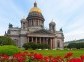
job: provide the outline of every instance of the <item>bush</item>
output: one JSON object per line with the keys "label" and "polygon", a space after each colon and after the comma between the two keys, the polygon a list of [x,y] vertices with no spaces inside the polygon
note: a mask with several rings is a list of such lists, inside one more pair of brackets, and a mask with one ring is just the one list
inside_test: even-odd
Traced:
{"label": "bush", "polygon": [[46,44],[42,44],[30,43],[26,43],[22,46],[27,50],[28,49],[34,49],[32,50],[39,49],[48,49],[49,47],[50,46]]}
{"label": "bush", "polygon": [[37,44],[37,49],[49,49],[49,45],[47,44]]}
{"label": "bush", "polygon": [[5,46],[0,46],[0,54],[3,54],[12,55],[21,51],[20,50],[18,47],[11,45],[3,45]]}

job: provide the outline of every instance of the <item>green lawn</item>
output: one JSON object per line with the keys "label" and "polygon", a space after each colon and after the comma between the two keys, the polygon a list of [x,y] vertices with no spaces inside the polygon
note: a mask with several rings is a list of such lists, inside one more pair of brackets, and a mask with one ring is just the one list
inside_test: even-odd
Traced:
{"label": "green lawn", "polygon": [[45,56],[50,56],[48,55],[57,56],[62,56],[62,57],[68,52],[73,52],[73,57],[81,57],[79,56],[84,55],[84,50],[82,49],[78,50],[27,50],[30,52],[35,52],[43,54]]}

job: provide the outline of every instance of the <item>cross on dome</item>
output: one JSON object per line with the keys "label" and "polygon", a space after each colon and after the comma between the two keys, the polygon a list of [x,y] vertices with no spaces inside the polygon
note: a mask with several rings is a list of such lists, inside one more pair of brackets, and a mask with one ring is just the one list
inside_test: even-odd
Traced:
{"label": "cross on dome", "polygon": [[35,0],[34,7],[37,7],[37,4]]}

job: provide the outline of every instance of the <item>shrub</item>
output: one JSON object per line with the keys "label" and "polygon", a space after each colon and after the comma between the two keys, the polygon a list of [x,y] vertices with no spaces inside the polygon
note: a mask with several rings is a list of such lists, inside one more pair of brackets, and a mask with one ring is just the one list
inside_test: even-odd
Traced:
{"label": "shrub", "polygon": [[22,46],[27,50],[28,49],[34,49],[32,50],[39,49],[48,49],[49,47],[49,45],[45,44],[41,44],[37,43],[39,44],[33,43],[29,42],[31,43],[26,43]]}
{"label": "shrub", "polygon": [[0,46],[0,54],[3,54],[12,55],[21,51],[20,50],[18,47],[11,45],[3,45],[5,46]]}
{"label": "shrub", "polygon": [[49,49],[49,45],[47,44],[37,44],[37,49]]}

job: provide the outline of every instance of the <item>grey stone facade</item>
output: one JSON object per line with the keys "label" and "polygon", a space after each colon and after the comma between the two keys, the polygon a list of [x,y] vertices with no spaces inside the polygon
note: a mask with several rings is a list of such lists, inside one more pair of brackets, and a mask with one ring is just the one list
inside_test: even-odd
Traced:
{"label": "grey stone facade", "polygon": [[18,47],[22,47],[24,43],[32,42],[39,43],[44,43],[49,44],[51,49],[63,49],[64,47],[64,37],[62,29],[61,28],[58,32],[56,29],[56,25],[54,21],[53,23],[53,21],[49,23],[49,28],[47,31],[44,27],[44,22],[45,20],[42,14],[40,9],[37,7],[37,3],[35,1],[34,6],[30,11],[27,18],[26,19],[22,19],[21,22],[21,28],[11,26],[13,25],[11,24],[9,24],[9,28],[6,34],[5,35],[9,36],[14,40]]}

